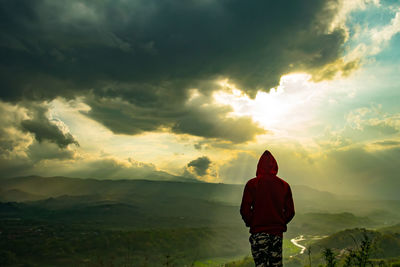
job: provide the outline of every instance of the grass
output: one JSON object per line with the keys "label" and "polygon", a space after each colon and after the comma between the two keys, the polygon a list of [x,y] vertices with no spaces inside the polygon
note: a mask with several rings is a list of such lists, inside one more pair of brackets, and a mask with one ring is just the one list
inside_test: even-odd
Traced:
{"label": "grass", "polygon": [[301,249],[293,244],[289,239],[283,239],[283,258],[293,256],[299,254],[301,251]]}

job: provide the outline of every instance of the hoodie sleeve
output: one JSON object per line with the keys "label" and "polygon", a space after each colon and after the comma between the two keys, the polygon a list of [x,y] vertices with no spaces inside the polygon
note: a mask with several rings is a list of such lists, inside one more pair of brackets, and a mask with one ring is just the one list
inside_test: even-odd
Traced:
{"label": "hoodie sleeve", "polygon": [[241,213],[242,218],[245,223],[247,227],[250,227],[251,222],[253,213],[252,207],[254,201],[251,193],[250,184],[249,186],[250,183],[248,182],[245,187],[243,194],[240,210],[240,215]]}
{"label": "hoodie sleeve", "polygon": [[288,191],[285,197],[285,201],[284,214],[286,224],[290,222],[294,216],[295,214],[294,204],[292,196],[292,194],[290,186],[288,187]]}

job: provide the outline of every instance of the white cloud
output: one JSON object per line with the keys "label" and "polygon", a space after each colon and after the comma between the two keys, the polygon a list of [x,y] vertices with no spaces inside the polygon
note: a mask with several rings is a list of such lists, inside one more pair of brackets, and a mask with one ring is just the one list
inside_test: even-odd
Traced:
{"label": "white cloud", "polygon": [[347,61],[356,59],[357,58],[365,58],[377,55],[385,48],[393,37],[400,32],[400,9],[397,9],[393,17],[389,23],[383,26],[377,26],[373,27],[366,25],[356,25],[354,29],[355,31],[354,35],[350,37],[358,44],[344,56]]}
{"label": "white cloud", "polygon": [[396,12],[395,17],[391,20],[390,24],[383,26],[385,27],[371,29],[370,34],[372,41],[373,41],[370,53],[372,55],[378,54],[383,48],[383,46],[393,38],[393,36],[400,32],[400,8],[398,12]]}
{"label": "white cloud", "polygon": [[0,102],[0,113],[2,114],[0,117],[0,126],[1,124],[0,133],[0,159],[14,160],[20,158],[27,158],[26,152],[29,146],[34,142],[34,138],[32,134],[26,133],[19,128],[19,124],[24,120],[28,118],[27,110],[17,105],[12,105],[4,102]]}
{"label": "white cloud", "polygon": [[356,10],[364,10],[366,9],[368,5],[372,4],[376,6],[380,6],[380,0],[340,0],[339,3],[338,11],[335,17],[330,26],[331,31],[336,28],[339,27],[347,30],[346,24],[348,17],[350,13]]}
{"label": "white cloud", "polygon": [[349,112],[346,118],[348,125],[350,128],[362,131],[367,127],[384,127],[393,129],[392,132],[396,133],[400,131],[400,113],[390,114],[382,111],[382,105],[375,105],[371,107],[365,107],[359,108]]}

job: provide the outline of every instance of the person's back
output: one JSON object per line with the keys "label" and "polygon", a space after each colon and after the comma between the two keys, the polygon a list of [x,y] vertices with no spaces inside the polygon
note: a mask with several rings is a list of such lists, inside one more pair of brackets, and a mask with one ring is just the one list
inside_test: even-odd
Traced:
{"label": "person's back", "polygon": [[276,176],[278,170],[278,166],[275,159],[269,151],[265,151],[261,157],[258,164],[256,177],[248,181],[244,190],[240,211],[246,226],[250,227],[250,240],[253,257],[257,266],[282,266],[282,235],[287,229],[286,225],[290,222],[294,215],[294,207],[291,190],[289,184]]}

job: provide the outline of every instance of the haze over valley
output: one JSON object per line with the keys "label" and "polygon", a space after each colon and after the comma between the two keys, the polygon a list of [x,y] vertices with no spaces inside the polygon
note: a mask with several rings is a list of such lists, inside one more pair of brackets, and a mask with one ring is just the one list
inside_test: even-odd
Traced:
{"label": "haze over valley", "polygon": [[[162,266],[167,257],[178,265],[208,263],[212,266],[240,259],[250,254],[247,242],[249,233],[240,217],[239,206],[244,185],[204,183],[196,182],[141,180],[107,180],[28,176],[0,180],[0,207],[2,232],[8,243],[18,247],[21,238],[40,243],[45,240],[51,244],[46,247],[40,245],[28,255],[16,262],[34,262],[42,264],[81,265],[103,261],[109,264],[141,264],[146,262],[152,266]],[[372,231],[400,223],[400,201],[352,198],[316,190],[306,186],[294,186],[292,188],[296,206],[296,215],[285,234],[285,263],[294,266],[305,263],[300,247],[296,247],[290,240],[302,236],[304,240],[298,244],[313,244],[315,253],[322,251],[326,244],[336,244],[335,236],[341,236],[340,231],[365,228]],[[3,242],[3,249],[18,258],[22,257]],[[396,244],[389,256],[385,254],[378,256],[382,258],[393,257],[400,249]],[[50,248],[49,257],[38,259],[34,253],[42,253]],[[74,251],[74,257],[69,257],[70,253],[65,246]],[[360,230],[354,230],[357,237],[362,238]],[[75,238],[78,234],[85,247]],[[352,246],[349,240],[343,247]],[[400,243],[400,239],[394,235],[395,240]],[[17,248],[17,253],[22,253],[21,248]],[[18,235],[25,232],[24,237]]]}
{"label": "haze over valley", "polygon": [[[256,173],[260,157],[267,149],[276,161],[272,170],[292,188],[296,214],[283,238],[284,266],[400,266],[400,105],[400,0],[252,0],[106,0],[96,1],[74,0],[0,0],[0,266],[138,266],[245,267],[254,266],[249,240],[249,233],[239,213],[244,186]],[[250,207],[247,218],[251,222],[253,214]],[[292,214],[291,203],[284,212]]]}

